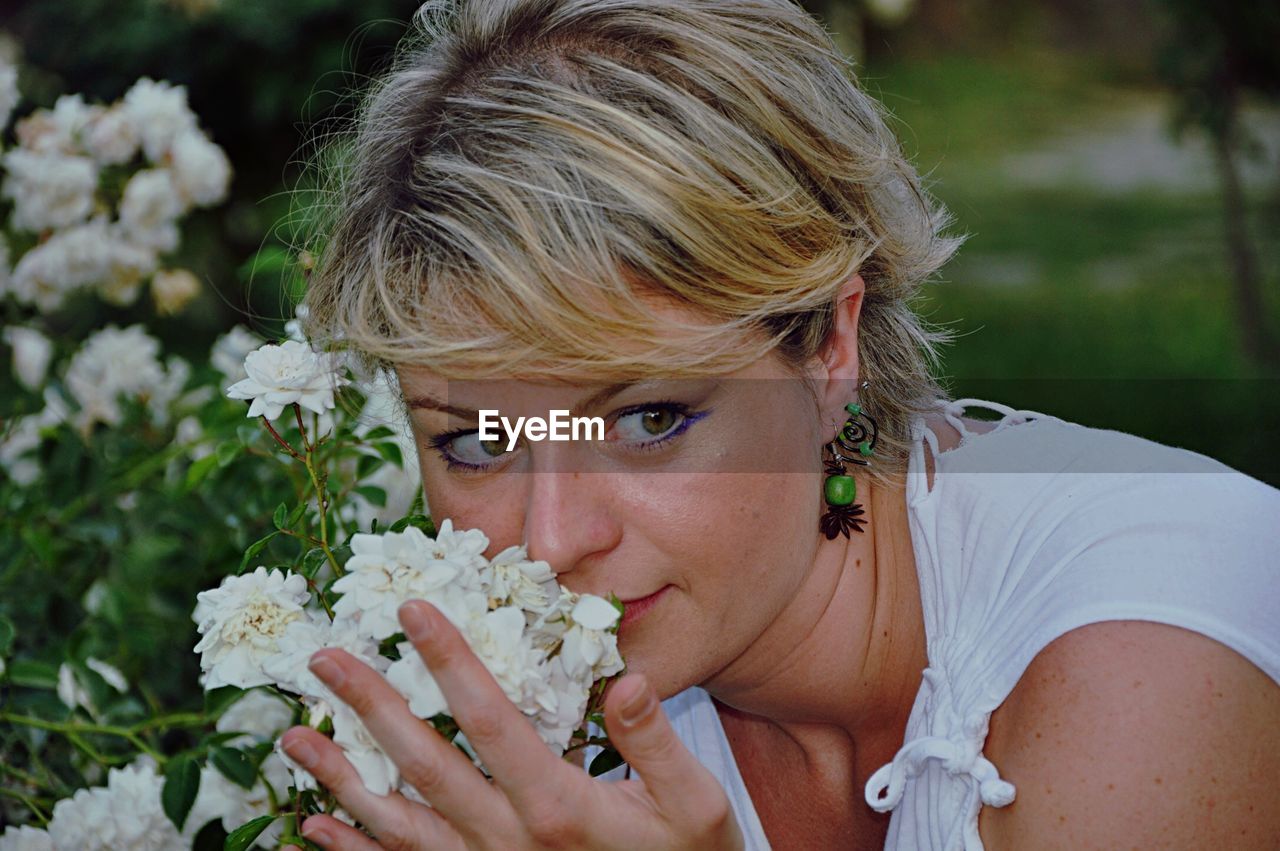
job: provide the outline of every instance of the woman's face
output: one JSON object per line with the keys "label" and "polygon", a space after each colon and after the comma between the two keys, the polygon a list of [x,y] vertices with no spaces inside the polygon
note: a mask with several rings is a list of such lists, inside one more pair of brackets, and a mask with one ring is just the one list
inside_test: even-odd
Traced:
{"label": "woman's face", "polygon": [[[617,596],[630,605],[620,630],[620,646],[631,670],[644,673],[664,697],[712,678],[753,643],[796,595],[812,566],[819,539],[821,446],[833,430],[822,425],[810,390],[772,354],[742,370],[715,378],[651,381],[614,386],[608,382],[446,381],[417,366],[397,370],[419,448],[426,499],[436,521],[450,517],[457,528],[481,528],[491,539],[490,557],[507,546],[527,543],[530,558],[548,561],[562,584],[574,591]],[[522,441],[508,453],[506,439],[484,444],[477,433],[478,419],[465,411],[495,410],[508,419],[548,416],[555,408],[604,419],[605,440]]]}

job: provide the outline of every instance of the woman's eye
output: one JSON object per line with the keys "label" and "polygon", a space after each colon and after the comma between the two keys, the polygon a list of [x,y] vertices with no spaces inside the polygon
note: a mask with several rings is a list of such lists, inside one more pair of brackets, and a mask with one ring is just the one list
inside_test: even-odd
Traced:
{"label": "woman's eye", "polygon": [[483,466],[489,464],[506,453],[507,440],[501,438],[494,440],[481,440],[478,432],[473,431],[457,435],[442,442],[439,447],[449,460],[472,466]]}
{"label": "woman's eye", "polygon": [[626,442],[645,443],[668,436],[685,422],[686,416],[682,411],[669,407],[654,407],[634,410],[619,416],[615,423],[615,428],[619,439]]}

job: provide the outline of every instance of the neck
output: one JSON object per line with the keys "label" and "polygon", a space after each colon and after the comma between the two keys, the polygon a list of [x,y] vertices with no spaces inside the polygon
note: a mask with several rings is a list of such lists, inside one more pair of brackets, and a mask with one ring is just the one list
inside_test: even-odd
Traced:
{"label": "neck", "polygon": [[793,732],[815,725],[839,728],[856,743],[876,741],[899,743],[927,660],[919,588],[909,533],[905,495],[901,488],[874,487],[868,482],[867,531],[819,545],[813,567],[793,601],[750,648],[703,685],[717,701],[740,712],[762,717]]}

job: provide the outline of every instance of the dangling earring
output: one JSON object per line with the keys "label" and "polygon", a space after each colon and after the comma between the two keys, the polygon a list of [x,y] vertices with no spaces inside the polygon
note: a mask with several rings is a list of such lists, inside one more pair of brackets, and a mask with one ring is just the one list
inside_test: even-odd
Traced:
{"label": "dangling earring", "polygon": [[[823,467],[827,477],[824,483],[824,496],[827,509],[820,521],[820,530],[829,541],[842,534],[848,539],[850,529],[861,533],[866,522],[862,515],[866,512],[856,501],[856,483],[845,465],[852,463],[862,466],[869,466],[876,442],[878,429],[875,420],[864,412],[860,404],[851,402],[844,408],[850,415],[833,440],[824,447],[827,457]],[[870,384],[863,381],[862,390]]]}

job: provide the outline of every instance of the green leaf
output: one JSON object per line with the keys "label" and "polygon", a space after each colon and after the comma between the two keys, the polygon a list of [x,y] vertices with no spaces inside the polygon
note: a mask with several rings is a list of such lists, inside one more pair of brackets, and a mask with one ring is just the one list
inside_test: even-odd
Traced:
{"label": "green leaf", "polygon": [[283,502],[278,505],[273,514],[273,525],[279,530],[285,530],[288,517],[288,506]]}
{"label": "green leaf", "polygon": [[242,750],[221,746],[214,746],[210,752],[210,761],[225,777],[246,789],[252,789],[258,776],[256,766],[252,758]]}
{"label": "green leaf", "polygon": [[381,442],[373,444],[374,449],[388,462],[403,468],[404,465],[402,452],[398,444],[391,442]]}
{"label": "green leaf", "polygon": [[589,767],[589,773],[591,777],[597,777],[622,765],[624,761],[620,753],[612,748],[606,747],[593,759]]}
{"label": "green leaf", "polygon": [[272,815],[265,815],[254,818],[229,834],[224,845],[224,851],[246,851],[278,816]]}
{"label": "green leaf", "polygon": [[266,547],[273,538],[280,534],[279,530],[273,532],[254,542],[246,549],[238,572],[243,573],[246,569],[250,561],[257,557]]}
{"label": "green leaf", "polygon": [[16,634],[16,628],[10,619],[6,616],[0,614],[0,657],[6,657],[11,651]]}
{"label": "green leaf", "polygon": [[204,708],[205,714],[214,717],[220,716],[227,708],[236,702],[246,693],[243,689],[233,686],[224,686],[206,692],[204,696]]}
{"label": "green leaf", "polygon": [[387,500],[387,494],[385,489],[374,486],[359,486],[354,489],[354,492],[360,495],[373,505],[379,507],[385,507]]}
{"label": "green leaf", "polygon": [[292,529],[301,519],[309,507],[307,503],[304,502],[295,507],[286,521],[288,528]]}
{"label": "green leaf", "polygon": [[373,428],[368,433],[364,435],[364,439],[371,442],[384,440],[395,436],[395,432],[389,427],[384,425]]}
{"label": "green leaf", "polygon": [[164,811],[177,829],[181,831],[196,799],[200,782],[200,767],[192,754],[184,754],[170,761],[165,770],[165,778],[161,798]]}
{"label": "green leaf", "polygon": [[185,490],[189,492],[199,485],[219,463],[218,456],[214,454],[210,454],[194,462],[187,470],[184,486]]}
{"label": "green leaf", "polygon": [[218,445],[215,451],[216,462],[219,467],[225,468],[239,458],[242,452],[242,448],[238,443],[230,441],[224,441]]}
{"label": "green leaf", "polygon": [[15,685],[41,689],[56,689],[58,677],[58,668],[51,664],[29,660],[18,660],[12,662],[8,665],[7,672],[9,682]]}

